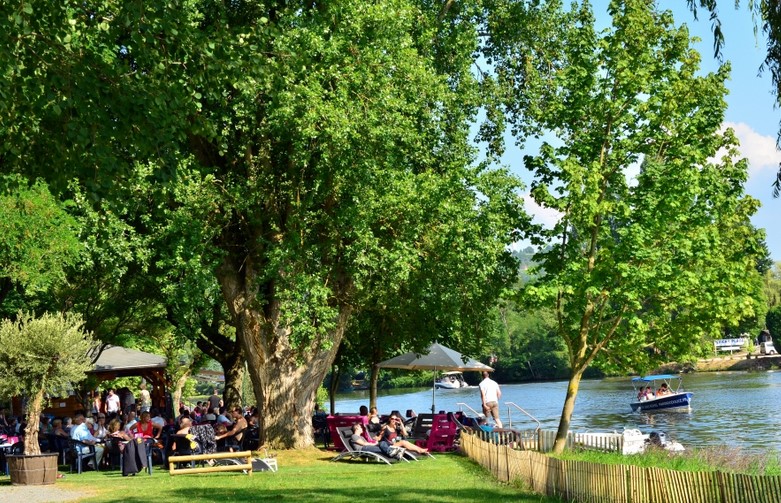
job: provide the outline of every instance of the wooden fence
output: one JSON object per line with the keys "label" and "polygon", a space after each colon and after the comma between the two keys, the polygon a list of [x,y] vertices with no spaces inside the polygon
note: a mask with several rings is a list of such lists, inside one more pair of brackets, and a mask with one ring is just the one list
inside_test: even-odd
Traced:
{"label": "wooden fence", "polygon": [[[548,452],[552,451],[557,431],[553,430],[516,430],[512,432],[495,432],[491,433],[478,431],[475,433],[485,441],[500,444],[513,445],[522,450],[533,450],[541,452]],[[606,452],[623,452],[624,444],[624,436],[620,433],[581,433],[569,432],[566,445],[568,449],[581,448]]]}
{"label": "wooden fence", "polygon": [[781,476],[755,476],[726,473],[718,471],[708,472],[682,472],[665,469],[624,465],[604,465],[586,462],[554,459],[540,452],[514,449],[513,446],[484,441],[477,435],[462,434],[460,443],[463,452],[488,470],[500,481],[520,481],[535,492],[571,501],[597,503],[781,503]]}

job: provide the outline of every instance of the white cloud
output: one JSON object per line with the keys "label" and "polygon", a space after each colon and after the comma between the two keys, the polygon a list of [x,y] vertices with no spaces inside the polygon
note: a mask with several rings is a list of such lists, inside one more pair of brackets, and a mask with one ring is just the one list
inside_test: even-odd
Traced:
{"label": "white cloud", "polygon": [[529,193],[524,193],[522,195],[527,213],[534,216],[534,221],[548,228],[552,228],[562,217],[562,213],[554,209],[541,206],[535,202]]}
{"label": "white cloud", "polygon": [[753,176],[757,175],[761,172],[771,171],[775,172],[781,162],[781,153],[776,147],[774,137],[763,135],[755,131],[748,124],[725,122],[724,127],[728,127],[733,129],[740,142],[740,149],[742,156],[749,160],[749,176]]}

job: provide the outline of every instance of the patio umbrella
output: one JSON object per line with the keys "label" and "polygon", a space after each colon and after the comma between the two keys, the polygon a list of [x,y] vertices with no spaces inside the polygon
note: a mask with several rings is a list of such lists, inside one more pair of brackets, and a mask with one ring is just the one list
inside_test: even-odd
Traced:
{"label": "patio umbrella", "polygon": [[[493,371],[494,369],[472,358],[466,357],[454,350],[437,343],[432,343],[426,353],[409,352],[379,363],[378,368],[394,368],[412,370],[435,370],[435,376],[437,371]],[[435,394],[436,386],[432,385],[432,414],[435,410]]]}

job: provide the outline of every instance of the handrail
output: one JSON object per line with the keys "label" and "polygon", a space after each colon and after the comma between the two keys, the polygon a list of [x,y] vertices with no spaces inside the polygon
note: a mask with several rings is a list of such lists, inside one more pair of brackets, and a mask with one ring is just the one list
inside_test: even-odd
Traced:
{"label": "handrail", "polygon": [[471,411],[474,415],[476,417],[482,416],[480,415],[482,414],[478,412],[467,404],[465,403],[460,402],[455,405],[465,407]]}
{"label": "handrail", "polygon": [[534,432],[538,432],[541,428],[541,422],[533,416],[522,408],[513,402],[504,402],[508,407],[509,427],[512,428],[512,410],[510,406],[513,406],[530,418],[537,423],[537,427]]}

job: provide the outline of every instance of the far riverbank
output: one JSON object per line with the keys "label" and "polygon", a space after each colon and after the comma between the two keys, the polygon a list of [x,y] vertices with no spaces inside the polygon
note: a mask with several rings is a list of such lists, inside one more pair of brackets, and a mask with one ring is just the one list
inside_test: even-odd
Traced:
{"label": "far riverbank", "polygon": [[781,369],[781,355],[749,355],[745,352],[737,352],[730,355],[726,355],[722,356],[698,360],[695,364],[687,363],[671,363],[664,365],[656,370],[655,373],[703,372],[738,371],[764,371],[774,369],[776,370]]}

